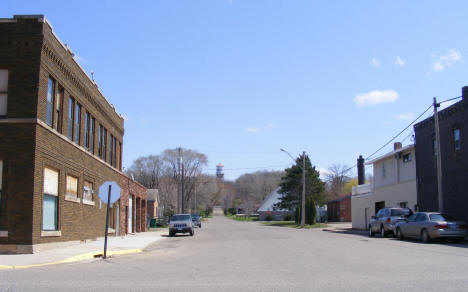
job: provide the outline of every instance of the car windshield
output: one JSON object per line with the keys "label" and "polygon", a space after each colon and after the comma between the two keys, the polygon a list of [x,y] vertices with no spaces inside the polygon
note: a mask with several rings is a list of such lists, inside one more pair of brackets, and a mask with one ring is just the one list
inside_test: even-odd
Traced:
{"label": "car windshield", "polygon": [[392,218],[394,216],[406,216],[404,217],[410,216],[410,210],[408,209],[393,209],[391,210],[391,214]]}
{"label": "car windshield", "polygon": [[172,221],[181,221],[190,220],[190,215],[174,215],[171,220]]}
{"label": "car windshield", "polygon": [[455,220],[452,216],[445,214],[430,214],[429,216],[431,221],[455,221]]}

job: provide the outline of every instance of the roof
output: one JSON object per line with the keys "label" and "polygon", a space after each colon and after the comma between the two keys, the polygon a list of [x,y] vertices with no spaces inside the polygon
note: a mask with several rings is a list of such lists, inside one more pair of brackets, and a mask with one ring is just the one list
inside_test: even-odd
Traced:
{"label": "roof", "polygon": [[407,150],[411,150],[414,149],[414,144],[411,144],[393,151],[383,155],[365,163],[367,165],[373,164],[377,162],[388,158],[394,156],[394,155]]}
{"label": "roof", "polygon": [[[257,211],[257,212],[273,211],[273,208],[275,204],[280,202],[283,195],[284,194],[279,193],[279,189],[281,188],[276,188],[275,190],[268,195],[262,203],[260,207]],[[280,211],[284,210],[286,209],[277,209]]]}
{"label": "roof", "polygon": [[147,201],[158,201],[159,192],[158,189],[147,189]]}
{"label": "roof", "polygon": [[350,194],[348,195],[347,195],[331,200],[326,202],[325,204],[327,204],[335,202],[339,202],[352,197],[352,195]]}

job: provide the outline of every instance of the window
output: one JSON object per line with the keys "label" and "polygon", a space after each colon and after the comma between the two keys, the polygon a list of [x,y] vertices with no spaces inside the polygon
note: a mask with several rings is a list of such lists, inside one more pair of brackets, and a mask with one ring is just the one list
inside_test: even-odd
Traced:
{"label": "window", "polygon": [[90,146],[89,142],[90,126],[90,116],[89,112],[86,112],[85,115],[85,125],[84,132],[85,130],[84,137],[84,144],[85,148],[89,150]]}
{"label": "window", "polygon": [[98,140],[98,155],[101,159],[103,157],[103,153],[102,155],[103,149],[103,127],[100,123],[99,127]]}
{"label": "window", "polygon": [[435,137],[432,138],[433,151],[433,155],[436,156],[437,156],[438,152],[438,148],[437,139],[436,141]]}
{"label": "window", "polygon": [[87,181],[84,182],[83,195],[83,201],[92,202],[93,202],[93,193],[94,193],[93,189],[93,185],[91,182]]}
{"label": "window", "polygon": [[4,161],[0,160],[0,215],[1,213],[2,208],[1,210],[2,203],[1,205],[2,199],[2,183],[3,167],[3,162]]}
{"label": "window", "polygon": [[56,116],[55,128],[57,131],[61,133],[62,129],[62,104],[64,92],[64,90],[65,89],[61,88],[57,91],[55,103],[55,118]]}
{"label": "window", "polygon": [[459,151],[461,150],[460,137],[460,129],[461,128],[457,127],[453,129],[454,148],[455,151]]}
{"label": "window", "polygon": [[74,128],[74,142],[78,144],[80,144],[81,125],[81,105],[77,103],[76,102],[75,110],[75,114],[74,119],[75,123]]}
{"label": "window", "polygon": [[113,139],[113,166],[116,167],[117,167],[117,141],[115,137]]}
{"label": "window", "polygon": [[73,98],[71,96],[69,99],[68,122],[68,136],[70,140],[73,140],[73,126],[75,107],[75,102]]}
{"label": "window", "polygon": [[105,161],[107,161],[107,129],[105,128],[103,128],[103,148],[102,152],[103,156],[102,159]]}
{"label": "window", "polygon": [[382,162],[382,178],[385,178],[386,177],[386,173],[385,162]]}
{"label": "window", "polygon": [[403,163],[406,163],[411,161],[412,160],[411,153],[406,153],[408,154],[404,154],[403,157]]}
{"label": "window", "polygon": [[89,148],[90,152],[94,154],[94,144],[95,126],[95,118],[93,117],[91,117],[90,122],[90,129],[89,140],[90,146]]}
{"label": "window", "polygon": [[408,202],[400,202],[399,205],[401,208],[407,208],[407,206]]}
{"label": "window", "polygon": [[78,197],[78,178],[71,176],[67,175],[66,180],[66,198],[69,199],[77,199]]}
{"label": "window", "polygon": [[425,214],[421,213],[420,213],[418,214],[417,214],[416,218],[416,222],[428,221],[427,220],[427,216]]}
{"label": "window", "polygon": [[110,135],[110,164],[114,167],[116,167],[117,163],[116,162],[116,149],[117,151],[116,138],[112,135]]}
{"label": "window", "polygon": [[55,81],[49,77],[48,82],[48,86],[46,104],[46,122],[51,128],[53,125],[53,121],[54,103],[55,85]]}
{"label": "window", "polygon": [[43,198],[42,221],[42,230],[58,230],[58,172],[54,170],[48,168],[44,168],[44,178],[43,187],[44,191]]}
{"label": "window", "polygon": [[7,112],[7,108],[8,90],[8,70],[2,69],[0,69],[0,116],[6,116]]}

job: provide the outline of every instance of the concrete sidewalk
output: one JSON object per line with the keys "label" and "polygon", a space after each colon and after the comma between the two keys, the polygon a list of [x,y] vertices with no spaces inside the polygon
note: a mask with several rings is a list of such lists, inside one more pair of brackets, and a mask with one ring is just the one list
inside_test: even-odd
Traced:
{"label": "concrete sidewalk", "polygon": [[[69,263],[103,257],[104,237],[97,240],[88,242],[44,251],[33,254],[7,255],[0,255],[0,270],[5,269],[17,269],[44,266],[56,264]],[[168,235],[167,229],[157,229],[159,230],[128,235],[124,237],[108,237],[107,257],[118,255],[142,252],[146,247],[162,238],[162,235]]]}

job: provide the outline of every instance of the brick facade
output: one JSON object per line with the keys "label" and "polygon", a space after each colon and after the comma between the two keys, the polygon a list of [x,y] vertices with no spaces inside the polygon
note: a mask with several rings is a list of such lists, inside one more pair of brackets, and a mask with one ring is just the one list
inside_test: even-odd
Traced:
{"label": "brick facade", "polygon": [[[42,16],[16,16],[12,19],[0,19],[0,69],[8,69],[8,99],[6,116],[0,117],[0,159],[3,163],[2,194],[0,204],[0,252],[33,252],[35,246],[50,243],[87,240],[103,236],[104,230],[106,205],[101,203],[98,194],[98,188],[104,181],[115,181],[122,186],[122,197],[113,207],[113,221],[120,217],[118,235],[126,234],[125,210],[128,205],[128,188],[135,199],[135,222],[141,221],[138,212],[142,207],[146,208],[146,188],[128,179],[121,171],[122,166],[121,159],[124,130],[123,119],[101,93],[98,88],[73,58],[73,53],[57,39],[49,23]],[[50,232],[43,231],[44,171],[46,167],[58,172],[57,223],[58,227],[56,231]],[[79,133],[76,140],[68,135],[69,118],[68,113],[70,96],[81,107],[79,122],[74,127],[74,132]],[[47,101],[49,78],[54,82],[53,97],[52,124],[48,126],[47,111]],[[75,198],[65,195],[67,175],[78,179],[77,194]],[[99,125],[106,129],[105,134],[105,157],[99,153]],[[86,112],[96,120],[93,135],[85,131]],[[85,181],[91,184],[94,193],[91,201],[85,201],[83,193]],[[94,137],[88,148],[85,144],[85,136]],[[136,232],[145,231],[144,224],[138,223]],[[116,146],[111,148],[111,138],[114,137]],[[57,103],[59,93],[63,102]],[[60,111],[55,111],[58,103]],[[111,226],[117,226],[116,222],[112,222]]]}

